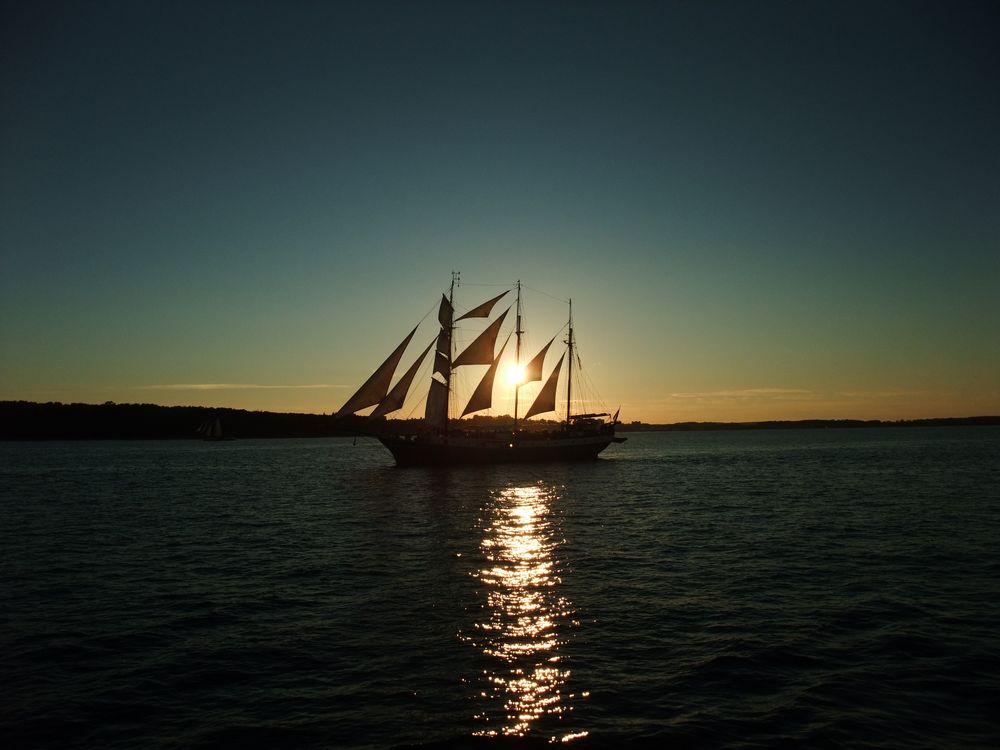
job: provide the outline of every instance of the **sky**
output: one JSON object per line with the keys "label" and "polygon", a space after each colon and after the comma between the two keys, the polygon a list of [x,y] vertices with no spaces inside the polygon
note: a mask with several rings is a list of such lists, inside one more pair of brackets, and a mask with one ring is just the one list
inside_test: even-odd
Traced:
{"label": "sky", "polygon": [[454,269],[462,273],[455,306],[466,310],[519,279],[524,283],[527,343],[538,347],[559,329],[570,297],[583,367],[601,401],[627,421],[667,422],[826,418],[897,419],[1000,414],[1000,10],[995,2],[257,2],[7,0],[0,7],[0,400],[182,404],[323,413],[335,411],[419,320],[429,321]]}

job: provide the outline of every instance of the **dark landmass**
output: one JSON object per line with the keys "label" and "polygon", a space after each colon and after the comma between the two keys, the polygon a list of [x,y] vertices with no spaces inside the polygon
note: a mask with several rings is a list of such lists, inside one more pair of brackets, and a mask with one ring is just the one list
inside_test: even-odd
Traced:
{"label": "dark landmass", "polygon": [[199,427],[218,418],[224,436],[240,438],[301,437],[321,437],[353,434],[364,426],[359,418],[337,419],[330,416],[182,406],[168,407],[150,404],[117,404],[110,402],[101,405],[83,404],[12,402],[0,402],[0,440],[146,439],[200,439]]}
{"label": "dark landmass", "polygon": [[[218,419],[226,437],[251,438],[328,437],[373,434],[381,431],[416,432],[420,420],[380,420],[373,422],[360,417],[254,411],[186,406],[168,407],[150,404],[65,404],[57,402],[39,403],[20,401],[2,401],[0,405],[0,440],[163,439],[199,439],[199,426]],[[968,425],[1000,425],[1000,416],[888,421],[870,420],[812,420],[735,423],[693,422],[671,424],[623,423],[617,429],[623,432],[776,429],[910,427]],[[465,428],[510,429],[514,423],[510,416],[493,417],[477,416],[461,422]],[[559,423],[553,420],[533,420],[520,426],[529,429],[551,429]]]}
{"label": "dark landmass", "polygon": [[814,419],[808,420],[748,422],[736,423],[714,422],[687,422],[667,424],[650,424],[639,422],[622,423],[615,430],[619,432],[642,431],[695,431],[728,430],[797,429],[841,428],[932,427],[970,425],[1000,425],[1000,416],[975,416],[973,417],[936,418],[905,420],[855,420],[849,419],[827,420]]}

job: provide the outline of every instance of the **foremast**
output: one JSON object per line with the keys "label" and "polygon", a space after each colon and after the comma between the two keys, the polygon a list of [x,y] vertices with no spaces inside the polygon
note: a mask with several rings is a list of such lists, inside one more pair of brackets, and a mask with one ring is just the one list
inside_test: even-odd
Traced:
{"label": "foremast", "polygon": [[438,311],[438,320],[440,327],[435,346],[434,363],[425,404],[424,420],[427,425],[442,431],[447,431],[452,388],[453,348],[453,331],[454,327],[453,304],[455,287],[459,282],[459,273],[452,270],[452,277],[448,296],[442,295]]}
{"label": "foremast", "polygon": [[516,319],[515,334],[516,338],[515,349],[515,371],[518,375],[515,380],[514,385],[514,415],[513,426],[514,432],[517,432],[518,424],[519,390],[524,380],[520,368],[521,343],[523,334],[522,325],[521,284],[520,279],[516,283],[517,298],[516,301]]}
{"label": "foremast", "polygon": [[566,341],[567,347],[567,352],[569,360],[567,372],[567,389],[566,422],[568,428],[571,420],[572,386],[572,380],[574,349],[573,322],[572,313],[572,300],[569,298],[568,303],[569,307],[568,334]]}
{"label": "foremast", "polygon": [[487,408],[491,405],[493,382],[506,342],[499,353],[495,353],[495,346],[502,325],[509,311],[509,307],[489,324],[462,352],[454,356],[454,337],[455,323],[468,318],[489,318],[496,303],[510,291],[505,291],[455,319],[454,314],[454,289],[461,281],[458,272],[453,271],[449,296],[442,295],[438,316],[440,327],[435,355],[435,364],[430,383],[425,410],[425,425],[446,435],[448,430],[453,390],[453,369],[466,365],[490,365],[488,369],[460,416]]}
{"label": "foremast", "polygon": [[447,404],[443,428],[445,435],[448,431],[449,420],[454,393],[452,385],[452,363],[454,359],[454,301],[455,287],[460,285],[460,272],[452,270],[451,275],[451,281],[449,289],[448,308],[447,349],[446,353],[448,364],[445,370],[445,384],[447,389],[446,404]]}

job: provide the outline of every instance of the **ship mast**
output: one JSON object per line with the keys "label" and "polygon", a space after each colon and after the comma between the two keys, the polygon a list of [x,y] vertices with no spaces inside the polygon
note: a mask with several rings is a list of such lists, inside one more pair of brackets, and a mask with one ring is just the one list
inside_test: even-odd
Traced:
{"label": "ship mast", "polygon": [[568,354],[569,360],[567,374],[567,427],[570,427],[571,411],[572,377],[574,340],[573,333],[572,308],[572,301],[570,298],[569,303],[568,337],[566,342],[568,346]]}
{"label": "ship mast", "polygon": [[[521,345],[522,330],[521,326],[522,320],[521,293],[521,283],[519,279],[516,285],[517,291],[516,314],[516,322],[515,333],[516,337],[515,360],[515,367],[519,368]],[[514,399],[514,423],[513,428],[515,433],[517,431],[518,419],[518,402],[520,382],[515,382],[514,386],[515,390]]]}
{"label": "ship mast", "polygon": [[444,431],[447,436],[451,409],[451,403],[453,399],[452,382],[452,369],[451,364],[454,360],[455,352],[454,331],[455,327],[454,322],[454,293],[456,285],[460,285],[460,271],[451,271],[451,281],[449,293],[449,303],[452,311],[449,323],[448,340],[448,364],[447,373],[445,379],[445,384],[448,390],[447,401],[447,411],[445,417]]}

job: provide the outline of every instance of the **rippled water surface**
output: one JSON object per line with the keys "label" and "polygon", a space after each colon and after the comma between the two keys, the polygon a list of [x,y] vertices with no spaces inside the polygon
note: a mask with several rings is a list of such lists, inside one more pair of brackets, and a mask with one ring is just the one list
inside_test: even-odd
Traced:
{"label": "rippled water surface", "polygon": [[680,747],[999,747],[1000,733],[1000,429],[962,428],[633,434],[599,461],[577,465],[397,470],[380,444],[359,440],[25,443],[0,443],[0,743],[6,747],[65,748],[504,746],[510,738],[568,741],[583,748],[660,741]]}

